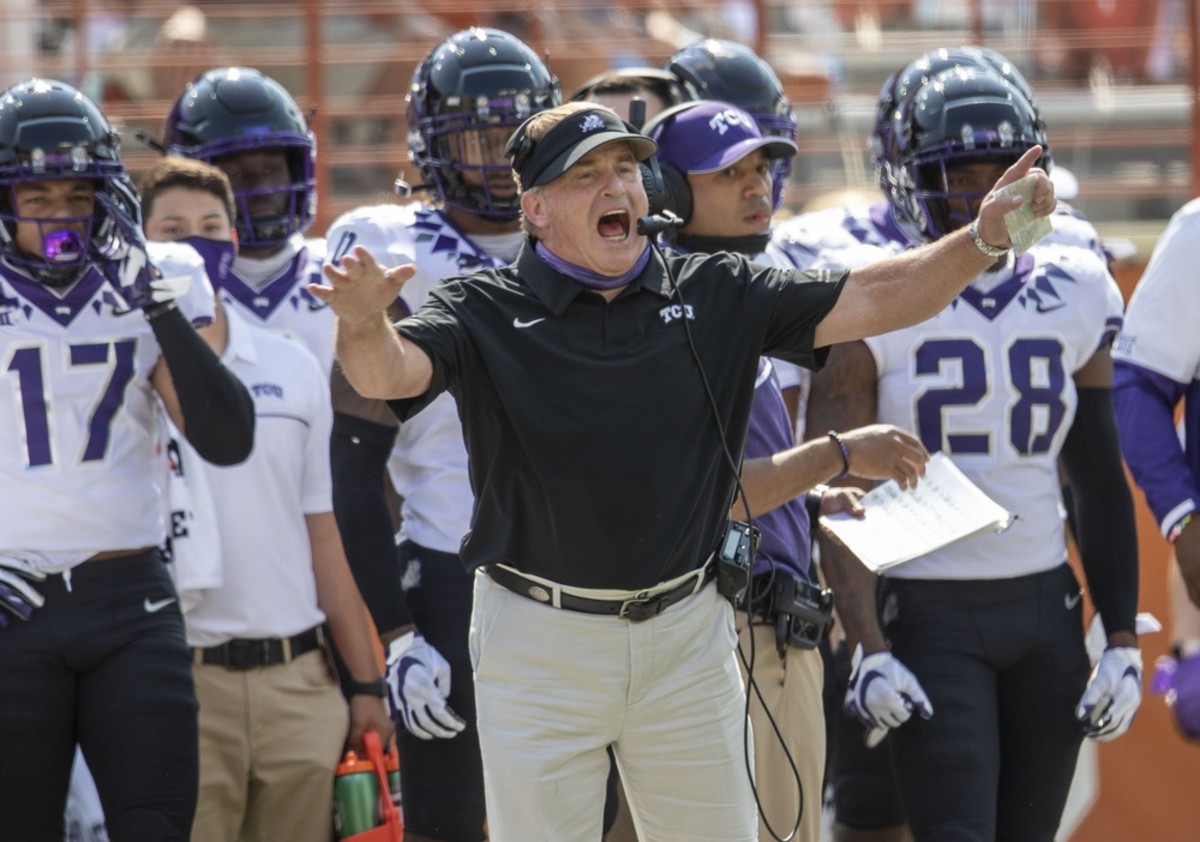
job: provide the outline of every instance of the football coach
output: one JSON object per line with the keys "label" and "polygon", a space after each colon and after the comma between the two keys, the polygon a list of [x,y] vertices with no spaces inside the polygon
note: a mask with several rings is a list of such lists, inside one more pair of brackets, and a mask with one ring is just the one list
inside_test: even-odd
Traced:
{"label": "football coach", "polygon": [[[471,639],[490,834],[494,842],[595,840],[600,837],[608,745],[615,749],[640,839],[752,842],[758,830],[743,741],[744,692],[735,660],[734,608],[713,582],[737,477],[760,355],[817,368],[830,345],[902,328],[935,315],[993,261],[976,242],[1000,248],[1011,244],[1003,216],[1022,199],[986,196],[975,227],[870,266],[839,274],[764,268],[730,253],[664,257],[636,227],[650,207],[638,164],[654,154],[656,145],[604,107],[570,102],[534,115],[515,131],[508,148],[518,180],[527,241],[513,265],[444,281],[416,313],[392,326],[384,313],[414,269],[406,265],[384,272],[361,247],[324,272],[329,285],[309,287],[337,314],[336,353],[352,385],[365,397],[388,399],[402,421],[448,389],[459,403],[476,502],[460,557],[476,573]],[[1038,169],[1032,210],[1046,216],[1056,205],[1049,179]],[[1041,150],[1035,146],[997,181],[998,188],[1027,174]]]}

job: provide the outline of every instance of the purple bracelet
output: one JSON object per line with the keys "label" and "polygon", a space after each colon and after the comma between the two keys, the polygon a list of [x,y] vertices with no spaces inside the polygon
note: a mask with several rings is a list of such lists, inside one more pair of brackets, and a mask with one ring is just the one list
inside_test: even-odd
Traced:
{"label": "purple bracelet", "polygon": [[846,477],[850,472],[850,459],[848,449],[841,437],[836,431],[830,430],[826,435],[836,444],[839,449],[843,462],[843,470],[834,478],[839,478]]}

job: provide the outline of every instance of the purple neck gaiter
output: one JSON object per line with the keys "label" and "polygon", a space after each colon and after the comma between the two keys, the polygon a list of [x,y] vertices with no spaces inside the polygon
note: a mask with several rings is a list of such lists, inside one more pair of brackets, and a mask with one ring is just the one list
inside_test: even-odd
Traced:
{"label": "purple neck gaiter", "polygon": [[537,254],[556,271],[591,289],[608,290],[618,288],[629,283],[644,270],[649,260],[650,246],[648,242],[642,254],[630,269],[618,276],[609,276],[600,274],[567,261],[556,255],[538,241],[536,245]]}

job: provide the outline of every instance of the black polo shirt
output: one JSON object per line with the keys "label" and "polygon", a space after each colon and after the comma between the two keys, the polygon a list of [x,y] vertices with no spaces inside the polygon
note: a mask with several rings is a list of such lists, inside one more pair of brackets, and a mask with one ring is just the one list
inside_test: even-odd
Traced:
{"label": "black polo shirt", "polygon": [[[652,257],[645,271],[610,303],[547,265],[528,242],[513,265],[440,283],[416,314],[399,322],[396,330],[425,349],[433,363],[433,382],[424,396],[390,403],[402,421],[447,389],[455,396],[463,424],[475,505],[471,529],[460,551],[467,569],[496,562],[570,586],[637,590],[677,576],[701,565],[717,543],[733,495],[733,480],[703,382],[683,329],[687,318],[734,459],[739,461],[746,435],[758,360],[764,354],[814,368],[824,359],[811,349],[815,326],[834,305],[846,275],[769,269],[731,254]],[[683,297],[673,291],[668,272]]]}

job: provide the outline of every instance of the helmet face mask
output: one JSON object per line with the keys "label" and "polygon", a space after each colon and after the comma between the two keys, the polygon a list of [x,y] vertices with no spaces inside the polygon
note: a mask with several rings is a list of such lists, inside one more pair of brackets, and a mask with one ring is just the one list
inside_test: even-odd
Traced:
{"label": "helmet face mask", "polygon": [[[709,38],[679,50],[664,63],[663,67],[676,75],[683,84],[695,90],[700,99],[727,102],[749,113],[754,119],[763,135],[781,137],[796,143],[799,123],[779,78],[769,64],[748,48],[735,42]],[[771,165],[774,207],[777,211],[782,205],[783,190],[791,174],[794,156],[774,160]]]}
{"label": "helmet face mask", "polygon": [[[315,141],[296,102],[281,85],[253,68],[226,67],[207,71],[193,81],[172,108],[167,120],[163,141],[168,153],[200,160],[230,171],[238,213],[235,222],[241,246],[248,250],[281,248],[293,234],[305,232],[316,217]],[[281,152],[286,161],[287,178],[260,183],[233,178],[242,158],[253,158],[253,153]]]}
{"label": "helmet face mask", "polygon": [[1006,168],[1036,144],[1048,149],[1044,132],[1035,109],[1016,88],[990,70],[958,67],[935,75],[901,106],[892,126],[894,142],[887,187],[890,202],[898,215],[912,221],[924,236],[933,241],[966,223],[986,191],[981,183],[965,188],[951,184],[951,175],[974,163]]}
{"label": "helmet face mask", "polygon": [[[32,185],[83,182],[93,184],[95,193],[117,194],[124,187],[133,190],[120,157],[120,139],[96,105],[70,86],[58,81],[35,79],[10,87],[0,98],[0,251],[5,261],[47,286],[63,289],[76,281],[91,261],[102,257],[100,246],[109,239],[114,220],[92,199],[90,212],[77,215],[21,215],[18,193],[29,195]],[[74,195],[69,204],[79,204],[80,195],[71,188],[51,188],[46,195],[65,190]]]}
{"label": "helmet face mask", "polygon": [[494,29],[475,28],[459,32],[442,42],[417,66],[407,99],[409,159],[421,169],[425,189],[445,205],[494,221],[512,221],[519,218],[520,208],[511,166],[502,154],[508,137],[528,116],[562,103],[559,83],[528,46],[510,34]]}

